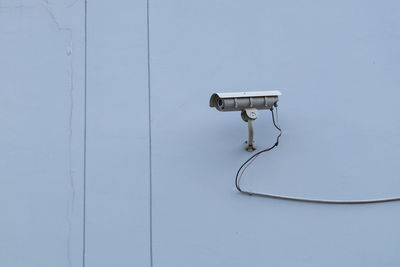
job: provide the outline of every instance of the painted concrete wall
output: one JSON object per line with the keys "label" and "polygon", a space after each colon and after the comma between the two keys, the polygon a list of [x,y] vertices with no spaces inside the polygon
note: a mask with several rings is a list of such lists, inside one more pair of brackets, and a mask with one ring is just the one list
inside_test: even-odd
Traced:
{"label": "painted concrete wall", "polygon": [[[216,91],[281,90],[280,121],[284,134],[277,149],[258,158],[245,175],[242,186],[251,190],[302,197],[333,199],[362,199],[399,196],[400,192],[399,166],[400,162],[400,108],[398,104],[400,77],[400,4],[396,1],[181,1],[76,1],[2,0],[0,4],[0,170],[0,266],[270,266],[398,266],[400,262],[400,203],[354,206],[306,204],[244,196],[234,190],[234,176],[238,166],[251,155],[242,149],[247,130],[238,113],[221,113],[208,107],[209,96]],[[273,144],[276,135],[268,112],[260,112],[255,137],[259,148]]]}
{"label": "painted concrete wall", "polygon": [[1,125],[0,146],[0,266],[80,266],[82,259],[82,227],[83,177],[84,159],[83,154],[84,124],[84,3],[80,1],[75,3],[71,1],[59,2],[29,1],[0,1],[0,121]]}

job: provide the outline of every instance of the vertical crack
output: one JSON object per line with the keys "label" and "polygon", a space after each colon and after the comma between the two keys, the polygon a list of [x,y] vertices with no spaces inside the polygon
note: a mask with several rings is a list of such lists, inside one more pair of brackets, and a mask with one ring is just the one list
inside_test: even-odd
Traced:
{"label": "vertical crack", "polygon": [[[62,27],[51,8],[48,0],[43,0],[36,4],[32,5],[21,3],[14,5],[0,5],[0,9],[8,9],[19,8],[17,9],[27,8],[31,9],[36,8],[43,8],[47,13],[51,21],[56,27],[58,31],[67,33],[67,41],[66,54],[69,59],[68,70],[67,69],[68,77],[68,92],[69,102],[68,125],[68,174],[71,193],[71,200],[68,204],[66,219],[67,221],[67,253],[66,257],[67,257],[68,266],[72,266],[71,251],[72,227],[72,220],[76,198],[76,188],[74,180],[73,159],[73,150],[72,146],[73,140],[73,124],[74,102],[74,82],[73,51],[73,38],[72,29],[68,27]],[[85,47],[86,45],[86,0],[85,1]],[[75,0],[68,5],[67,8],[71,7],[79,1]],[[85,59],[85,91],[86,89],[86,57]],[[85,115],[86,113],[86,102],[85,104]],[[86,56],[86,46],[85,48],[85,58]],[[86,129],[86,120],[84,126]],[[86,130],[84,134],[86,135]]]}
{"label": "vertical crack", "polygon": [[153,267],[153,233],[152,229],[153,225],[153,221],[152,186],[152,142],[151,111],[151,77],[150,54],[150,15],[149,11],[150,5],[149,0],[147,0],[146,12],[147,22],[147,70],[148,74],[147,78],[148,88],[148,120],[149,142],[149,223],[150,227],[149,231],[150,251],[150,266]]}
{"label": "vertical crack", "polygon": [[83,167],[84,168],[83,173],[83,212],[82,233],[82,266],[85,267],[86,263],[86,165],[87,133],[87,0],[84,0],[84,141],[83,139],[84,144]]}
{"label": "vertical crack", "polygon": [[68,37],[68,43],[66,49],[66,54],[69,59],[68,73],[69,103],[68,126],[68,173],[71,192],[71,200],[68,205],[67,214],[67,223],[68,227],[67,232],[67,258],[68,266],[72,266],[71,251],[72,227],[72,219],[74,211],[75,202],[76,196],[76,189],[74,179],[72,142],[73,144],[73,123],[74,101],[74,80],[73,55],[73,44],[72,29],[70,28],[61,26],[55,15],[49,6],[48,0],[43,0],[42,5],[47,12],[50,18],[59,31],[66,32]]}

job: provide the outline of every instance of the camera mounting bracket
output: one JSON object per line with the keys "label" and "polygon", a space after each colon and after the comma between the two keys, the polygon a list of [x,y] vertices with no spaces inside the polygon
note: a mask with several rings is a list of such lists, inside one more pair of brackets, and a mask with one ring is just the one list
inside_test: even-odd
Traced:
{"label": "camera mounting bracket", "polygon": [[249,140],[245,141],[245,150],[249,152],[254,152],[252,151],[256,150],[256,145],[254,139],[254,131],[253,122],[258,116],[258,110],[254,108],[248,108],[250,109],[246,109],[242,110],[241,115],[242,119],[246,122],[248,123],[248,139]]}

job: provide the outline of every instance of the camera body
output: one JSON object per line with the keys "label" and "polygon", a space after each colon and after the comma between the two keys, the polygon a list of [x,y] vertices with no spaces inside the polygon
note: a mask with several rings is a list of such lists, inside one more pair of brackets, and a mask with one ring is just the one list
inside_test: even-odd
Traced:
{"label": "camera body", "polygon": [[269,109],[273,107],[278,101],[278,97],[282,94],[280,91],[258,91],[254,92],[245,92],[223,93],[215,93],[211,96],[210,101],[210,107],[214,107],[220,111],[240,111],[251,108],[256,109]]}

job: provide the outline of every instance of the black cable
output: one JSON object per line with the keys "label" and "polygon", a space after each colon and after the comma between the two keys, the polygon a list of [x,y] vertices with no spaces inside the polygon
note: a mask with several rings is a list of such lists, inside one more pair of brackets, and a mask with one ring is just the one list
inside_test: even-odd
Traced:
{"label": "black cable", "polygon": [[261,154],[265,152],[269,151],[278,146],[282,132],[278,120],[278,110],[276,106],[277,113],[277,117],[275,121],[275,118],[273,108],[271,108],[272,120],[275,128],[279,130],[279,134],[276,141],[274,145],[268,148],[262,150],[258,152],[253,155],[241,165],[236,174],[235,183],[236,188],[239,192],[244,194],[257,196],[277,199],[311,203],[328,204],[368,204],[388,202],[400,201],[400,197],[394,198],[375,199],[363,200],[333,200],[311,199],[301,198],[286,196],[263,193],[252,192],[244,190],[240,187],[240,180],[244,172],[251,163]]}

